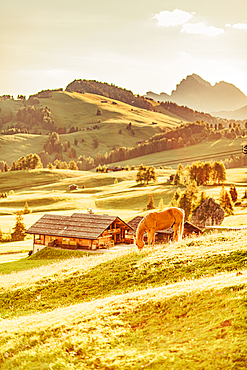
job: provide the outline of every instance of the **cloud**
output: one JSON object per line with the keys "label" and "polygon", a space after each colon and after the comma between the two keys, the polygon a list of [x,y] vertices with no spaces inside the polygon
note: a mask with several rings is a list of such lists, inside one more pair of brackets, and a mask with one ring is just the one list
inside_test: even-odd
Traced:
{"label": "cloud", "polygon": [[156,19],[158,21],[158,25],[160,26],[169,27],[174,26],[181,25],[187,22],[192,18],[195,13],[193,12],[191,13],[177,9],[176,9],[171,12],[169,11],[162,11],[154,16],[152,19]]}
{"label": "cloud", "polygon": [[233,28],[244,30],[247,30],[247,24],[245,23],[237,23],[239,24],[235,24],[234,23]]}
{"label": "cloud", "polygon": [[225,32],[224,31],[222,28],[217,28],[213,26],[206,26],[205,24],[201,23],[194,23],[196,24],[189,23],[185,23],[187,24],[183,24],[183,28],[182,28],[181,32],[184,32],[192,34],[205,34],[211,36],[216,36]]}
{"label": "cloud", "polygon": [[181,51],[183,52],[179,52],[179,58],[182,59],[187,59],[191,57],[192,56],[188,53]]}

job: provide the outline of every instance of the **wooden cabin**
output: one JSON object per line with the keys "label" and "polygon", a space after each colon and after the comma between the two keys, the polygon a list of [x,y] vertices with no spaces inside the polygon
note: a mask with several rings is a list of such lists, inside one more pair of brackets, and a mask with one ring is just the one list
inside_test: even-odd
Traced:
{"label": "wooden cabin", "polygon": [[202,229],[201,229],[188,221],[185,221],[184,226],[183,238],[196,235],[202,235],[203,233]]}
{"label": "wooden cabin", "polygon": [[132,230],[131,226],[130,226],[118,217],[115,216],[77,213],[72,214],[74,215],[69,216],[46,214],[42,217],[25,232],[28,234],[33,234],[33,253],[38,251],[47,246],[52,247],[58,247],[66,249],[82,249],[95,250],[99,248],[109,248],[121,243],[130,243],[130,238],[126,232]]}

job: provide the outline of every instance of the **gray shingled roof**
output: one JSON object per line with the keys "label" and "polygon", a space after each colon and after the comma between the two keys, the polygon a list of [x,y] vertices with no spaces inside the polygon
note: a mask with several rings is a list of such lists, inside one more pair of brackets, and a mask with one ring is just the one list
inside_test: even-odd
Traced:
{"label": "gray shingled roof", "polygon": [[42,217],[33,225],[25,233],[32,234],[37,234],[71,238],[88,239],[96,239],[115,221],[121,222],[126,229],[131,230],[131,227],[119,218],[115,216],[103,215],[89,214],[75,213],[70,216],[65,216],[46,214]]}

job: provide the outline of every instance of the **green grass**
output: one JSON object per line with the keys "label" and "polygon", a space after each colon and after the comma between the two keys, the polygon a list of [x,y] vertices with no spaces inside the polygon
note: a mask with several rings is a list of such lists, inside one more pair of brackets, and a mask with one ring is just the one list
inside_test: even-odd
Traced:
{"label": "green grass", "polygon": [[[144,368],[157,370],[174,369],[180,370],[187,369],[205,370],[220,369],[245,369],[247,364],[247,302],[246,271],[247,255],[246,248],[238,249],[245,239],[246,233],[231,233],[209,235],[161,248],[147,249],[142,252],[134,251],[68,260],[71,265],[78,263],[78,269],[69,273],[69,265],[63,267],[57,262],[47,267],[46,274],[32,282],[29,276],[33,271],[40,272],[42,267],[26,270],[25,276],[21,272],[9,276],[14,282],[5,290],[4,285],[1,291],[0,350],[0,365],[2,370],[23,369],[30,370],[38,368],[42,370],[55,369],[70,369],[74,370],[95,369],[130,369],[135,370]],[[64,258],[64,252],[45,249],[28,261],[43,261],[38,258],[58,256]],[[24,278],[28,287],[18,288],[24,282]]]}
{"label": "green grass", "polygon": [[[0,295],[0,304],[2,308],[2,317],[13,315],[22,315],[45,309],[54,309],[58,307],[62,304],[63,306],[97,298],[103,298],[113,294],[120,294],[135,290],[139,290],[164,284],[171,284],[184,279],[197,279],[205,275],[210,276],[220,272],[233,271],[239,269],[247,269],[247,251],[237,250],[228,254],[219,254],[208,256],[203,256],[203,258],[193,257],[181,259],[168,258],[160,256],[159,260],[145,261],[150,252],[141,254],[136,252],[100,264],[91,269],[88,273],[83,274],[75,272],[71,276],[67,276],[62,282],[47,278],[30,288],[15,290],[11,293],[7,292]],[[20,261],[20,265],[26,266],[26,268],[35,267],[47,263],[50,259],[52,262],[57,258],[65,258],[83,256],[83,252],[57,251],[47,248],[39,254]],[[32,300],[32,296],[38,296],[40,293],[42,300],[38,301]],[[193,242],[187,242],[184,247],[191,247]],[[10,300],[12,302],[11,311],[8,309]],[[217,242],[222,239],[219,235]],[[25,305],[29,302],[28,309]],[[203,246],[204,241],[200,242]]]}
{"label": "green grass", "polygon": [[[159,131],[164,127],[175,127],[181,124],[181,119],[165,111],[164,114],[148,111],[130,106],[126,104],[119,102],[115,105],[112,104],[112,100],[107,98],[108,104],[101,104],[102,97],[97,95],[62,92],[54,92],[52,98],[48,99],[40,99],[40,103],[38,107],[49,107],[52,113],[51,117],[55,120],[56,127],[66,127],[68,132],[70,127],[74,126],[79,128],[79,132],[60,135],[60,140],[63,144],[68,141],[74,146],[74,139],[78,138],[78,144],[75,148],[78,156],[83,155],[95,157],[97,153],[104,154],[112,150],[113,146],[118,147],[131,147],[135,146],[137,141],[145,140]],[[0,160],[4,160],[10,165],[23,155],[31,153],[38,153],[42,150],[47,138],[46,134],[49,132],[38,127],[38,131],[44,135],[28,135],[24,134],[10,135],[0,135],[0,143],[1,147]],[[4,111],[11,109],[14,115],[21,106],[20,101],[8,101],[0,102],[0,108]],[[132,135],[126,128],[130,121],[135,131],[135,135]],[[93,146],[93,138],[97,138],[99,142],[99,146],[96,151]],[[97,124],[100,130],[87,130],[88,127],[94,126]],[[68,162],[71,160],[67,153],[63,152],[63,157]],[[102,115],[97,117],[96,113],[98,108],[102,110]],[[2,126],[4,130],[11,124],[8,123]],[[157,125],[152,125],[153,121],[157,122]],[[123,134],[118,134],[121,129]],[[17,124],[14,121],[10,123]]]}

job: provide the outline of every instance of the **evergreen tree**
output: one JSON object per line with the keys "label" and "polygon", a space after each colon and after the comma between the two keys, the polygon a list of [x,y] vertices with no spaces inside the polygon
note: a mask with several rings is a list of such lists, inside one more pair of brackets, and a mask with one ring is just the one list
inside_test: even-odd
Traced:
{"label": "evergreen tree", "polygon": [[21,241],[25,239],[26,233],[25,235],[26,225],[25,227],[23,216],[21,211],[19,211],[16,213],[15,226],[13,230],[13,232],[11,235],[12,240],[15,241]]}
{"label": "evergreen tree", "polygon": [[198,204],[198,188],[196,182],[197,181],[194,181],[188,185],[184,193],[183,192],[179,200],[178,205],[180,208],[184,209],[185,213],[185,220],[189,220],[192,214],[192,213],[196,208]]}
{"label": "evergreen tree", "polygon": [[175,174],[173,182],[174,182],[174,185],[179,185],[184,183],[184,168],[182,164],[180,163],[177,168],[176,174]]}
{"label": "evergreen tree", "polygon": [[206,199],[208,199],[208,196],[207,196],[205,191],[202,191],[199,196],[197,204],[197,208],[198,207],[202,204],[203,204]]}
{"label": "evergreen tree", "polygon": [[161,210],[165,209],[164,208],[164,202],[162,198],[161,198],[159,202],[158,208]]}
{"label": "evergreen tree", "polygon": [[25,214],[30,214],[32,211],[29,209],[28,204],[26,201],[23,212]]}
{"label": "evergreen tree", "polygon": [[16,165],[14,160],[10,169],[10,171],[15,171],[16,169]]}
{"label": "evergreen tree", "polygon": [[174,194],[170,204],[171,204],[171,206],[175,207],[179,207],[178,206],[181,196],[181,191],[179,187]]}
{"label": "evergreen tree", "polygon": [[234,213],[234,207],[233,202],[229,193],[225,188],[224,185],[223,185],[220,192],[219,198],[219,202],[221,206],[225,211],[228,215],[233,215]]}
{"label": "evergreen tree", "polygon": [[213,169],[215,181],[217,181],[219,183],[225,182],[226,180],[226,170],[224,165],[222,161],[218,162],[219,161],[214,161],[212,170]]}
{"label": "evergreen tree", "polygon": [[185,220],[189,220],[190,216],[191,216],[192,212],[191,200],[188,194],[189,193],[183,192],[179,200],[179,205],[178,203],[179,208],[182,208],[185,212]]}
{"label": "evergreen tree", "polygon": [[231,185],[229,192],[232,200],[234,204],[237,200],[238,198],[238,195],[235,184],[233,185]]}
{"label": "evergreen tree", "polygon": [[151,193],[149,196],[149,201],[147,205],[147,208],[148,210],[155,209],[155,206],[153,196]]}

